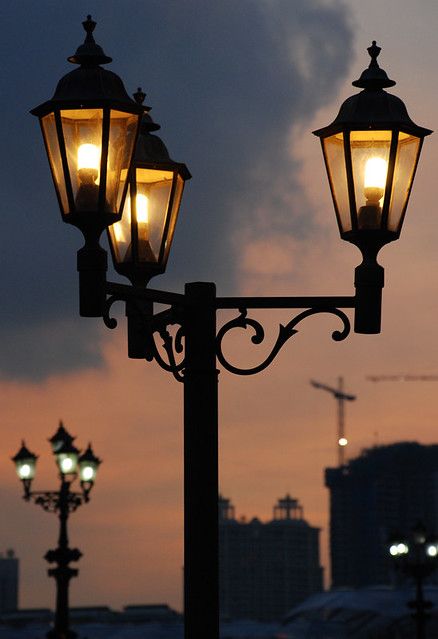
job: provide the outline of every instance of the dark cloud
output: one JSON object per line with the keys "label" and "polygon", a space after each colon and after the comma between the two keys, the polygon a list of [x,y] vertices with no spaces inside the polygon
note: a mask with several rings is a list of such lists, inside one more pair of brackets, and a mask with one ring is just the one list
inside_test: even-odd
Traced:
{"label": "dark cloud", "polygon": [[[287,136],[293,124],[301,124],[333,96],[346,71],[352,36],[345,7],[340,1],[306,0],[222,0],[218,2],[199,0],[152,0],[148,2],[103,0],[70,4],[47,1],[36,3],[16,3],[2,7],[1,80],[3,91],[1,110],[3,158],[0,181],[2,198],[2,294],[0,370],[4,376],[38,379],[46,375],[80,367],[100,365],[96,322],[89,320],[76,329],[77,303],[75,252],[82,242],[79,233],[61,223],[36,120],[27,111],[52,95],[58,79],[70,69],[66,59],[84,38],[80,23],[89,11],[97,21],[96,39],[114,60],[111,68],[121,75],[129,92],[142,85],[153,108],[152,116],[163,125],[160,133],[175,160],[186,162],[194,176],[187,188],[169,271],[160,285],[181,288],[185,280],[214,280],[231,292],[236,261],[235,234],[264,224],[262,213],[254,220],[257,206],[272,208],[277,230],[299,236],[306,232],[312,215],[302,216],[305,199],[295,176],[297,167],[287,150]],[[291,211],[291,191],[298,206]]]}

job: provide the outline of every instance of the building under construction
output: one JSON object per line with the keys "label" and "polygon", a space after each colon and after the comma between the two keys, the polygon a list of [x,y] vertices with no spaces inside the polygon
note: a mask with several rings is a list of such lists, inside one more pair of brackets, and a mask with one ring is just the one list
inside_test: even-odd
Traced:
{"label": "building under construction", "polygon": [[387,584],[394,580],[388,552],[388,540],[395,534],[407,537],[418,521],[422,521],[428,531],[438,533],[438,445],[422,445],[414,441],[370,448],[342,467],[326,469],[325,480],[330,493],[330,543],[332,587],[358,587]]}

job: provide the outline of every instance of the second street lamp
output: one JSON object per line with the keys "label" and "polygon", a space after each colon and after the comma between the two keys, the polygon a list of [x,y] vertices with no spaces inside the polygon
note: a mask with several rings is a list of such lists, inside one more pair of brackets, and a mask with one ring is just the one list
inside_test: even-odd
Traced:
{"label": "second street lamp", "polygon": [[[364,90],[343,104],[340,116],[331,126],[315,132],[321,137],[341,235],[358,246],[363,254],[363,263],[356,269],[355,296],[275,297],[217,297],[214,283],[199,282],[186,284],[184,294],[155,290],[146,287],[150,278],[164,271],[184,181],[190,176],[186,168],[171,161],[160,140],[153,135],[147,109],[132,165],[134,169],[123,174],[130,182],[130,201],[126,204],[121,221],[109,231],[115,270],[130,279],[132,286],[99,280],[102,291],[87,285],[87,271],[81,271],[80,288],[81,308],[87,308],[86,293],[107,299],[101,314],[108,328],[115,328],[117,321],[109,315],[112,304],[117,301],[125,303],[128,320],[128,353],[130,357],[155,361],[184,385],[184,607],[186,639],[217,639],[219,633],[218,588],[218,362],[229,372],[240,375],[252,375],[267,368],[287,341],[297,333],[297,327],[306,317],[322,313],[334,315],[341,320],[341,329],[331,333],[336,342],[345,339],[350,331],[350,321],[343,309],[354,309],[356,333],[376,333],[380,331],[380,307],[383,271],[376,259],[379,248],[399,235],[423,139],[429,132],[398,116],[406,111],[402,101],[385,92],[384,88],[393,84],[377,64],[378,46],[370,47],[371,64],[355,84]],[[256,366],[244,368],[229,361],[223,350],[224,338],[235,329],[252,329],[252,344],[262,344],[266,335],[259,319],[248,316],[251,309],[302,309],[288,323],[279,327],[277,338],[268,355]],[[217,329],[217,314],[220,309],[233,309],[238,315]],[[355,115],[347,105],[367,105]],[[387,106],[396,103],[400,109],[395,119],[393,109]],[[143,140],[148,144],[146,157],[142,156]],[[167,309],[155,311],[155,305],[166,305]],[[388,163],[383,169],[382,159]]]}
{"label": "second street lamp", "polygon": [[[69,514],[85,503],[89,501],[89,494],[94,484],[97,470],[102,461],[94,455],[90,443],[83,455],[73,444],[74,437],[70,435],[61,422],[57,431],[49,440],[59,469],[60,487],[58,491],[32,491],[31,487],[35,474],[37,456],[30,452],[23,442],[19,451],[12,459],[15,464],[18,477],[22,481],[24,490],[24,499],[39,505],[47,512],[52,512],[58,515],[60,524],[58,547],[47,552],[44,559],[49,563],[57,566],[48,570],[48,574],[56,579],[56,602],[54,628],[46,634],[49,639],[73,639],[78,635],[69,628],[69,583],[71,578],[77,576],[78,570],[70,567],[70,562],[77,562],[83,554],[78,549],[69,547],[67,526]],[[69,489],[79,474],[81,492],[76,492]]]}
{"label": "second street lamp", "polygon": [[434,536],[429,536],[422,522],[418,522],[409,537],[393,536],[388,548],[390,557],[398,571],[412,579],[415,584],[415,599],[408,602],[408,606],[414,610],[413,616],[416,623],[416,639],[426,639],[426,622],[428,618],[427,612],[432,606],[432,602],[425,600],[424,595],[424,582],[438,567],[438,539]]}

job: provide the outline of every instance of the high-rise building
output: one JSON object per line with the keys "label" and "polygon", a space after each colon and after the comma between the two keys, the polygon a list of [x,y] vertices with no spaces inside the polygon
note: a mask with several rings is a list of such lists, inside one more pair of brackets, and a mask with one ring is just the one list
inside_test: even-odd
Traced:
{"label": "high-rise building", "polygon": [[0,552],[0,613],[7,612],[11,612],[17,610],[18,606],[18,586],[19,560],[15,555],[13,550],[7,550],[5,556]]}
{"label": "high-rise building", "polygon": [[254,619],[262,621],[279,620],[294,606],[310,595],[322,590],[322,569],[319,562],[319,529],[309,525],[303,518],[303,511],[297,500],[287,495],[274,506],[274,518],[266,524],[255,518],[248,522],[236,519],[234,509],[229,500],[220,498],[219,507],[220,608],[222,619]]}
{"label": "high-rise building", "polygon": [[422,445],[412,441],[367,449],[359,456],[341,467],[326,469],[325,480],[330,492],[330,543],[332,587],[357,587],[392,583],[392,569],[388,554],[388,542],[393,535],[407,536],[420,520],[431,533],[438,533],[438,445]]}

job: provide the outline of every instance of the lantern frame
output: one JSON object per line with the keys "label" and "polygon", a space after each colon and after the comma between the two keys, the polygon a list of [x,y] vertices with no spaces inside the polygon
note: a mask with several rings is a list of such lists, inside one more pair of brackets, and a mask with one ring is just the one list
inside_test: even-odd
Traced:
{"label": "lantern frame", "polygon": [[[96,24],[89,15],[82,24],[86,32],[84,44],[79,46],[75,54],[69,57],[67,61],[81,66],[63,77],[59,82],[52,98],[32,110],[31,113],[39,118],[62,218],[67,223],[72,224],[80,229],[86,238],[99,236],[104,228],[120,219],[126,195],[126,184],[121,194],[119,188],[114,187],[116,206],[110,205],[107,198],[108,176],[108,165],[112,127],[112,114],[118,112],[127,116],[132,116],[134,129],[131,133],[130,150],[128,141],[123,141],[124,147],[127,157],[122,160],[125,164],[124,169],[129,170],[137,138],[142,110],[128,95],[120,78],[114,73],[99,66],[112,61],[95,42],[93,32]],[[62,124],[63,113],[67,114],[77,112],[77,116],[71,118],[72,123],[83,122],[86,112],[99,112],[100,116],[97,121],[96,130],[100,132],[100,159],[98,175],[91,185],[95,190],[97,197],[89,197],[90,208],[78,205],[78,194],[83,186],[78,176],[77,192],[74,194],[72,170],[81,171],[68,157],[67,128]],[[49,126],[45,127],[45,118],[52,113],[57,141],[49,141]],[[120,176],[114,182],[121,183]]]}
{"label": "lantern frame", "polygon": [[[381,49],[374,40],[368,50],[371,60],[369,66],[352,85],[364,89],[343,102],[338,115],[332,123],[313,132],[320,140],[341,238],[358,246],[363,253],[370,251],[376,255],[379,249],[384,245],[399,238],[416,172],[424,138],[433,131],[417,125],[412,121],[402,100],[394,95],[387,93],[384,89],[395,85],[395,81],[391,80],[376,61]],[[387,172],[381,200],[384,204],[376,206],[380,217],[373,228],[361,228],[359,216],[364,207],[360,207],[356,197],[362,185],[357,184],[358,174],[353,156],[354,142],[351,137],[356,137],[359,146],[360,131],[364,134],[361,138],[366,145],[366,138],[372,138],[375,131],[377,138],[381,137],[380,145],[387,148]],[[394,216],[397,221],[394,228],[390,228],[390,211],[395,198],[395,190],[397,178],[397,163],[406,137],[418,140],[418,146],[409,171],[407,183],[399,213]],[[345,172],[343,176],[335,175],[325,142],[335,137],[342,141],[343,149],[343,168],[337,167]],[[349,219],[346,212],[342,213],[337,191],[342,184],[345,189],[348,201]],[[383,132],[387,133],[386,145],[382,144]]]}
{"label": "lantern frame", "polygon": [[[185,164],[176,162],[171,159],[164,143],[154,132],[161,128],[149,115],[150,107],[142,105],[145,95],[139,87],[134,96],[136,102],[144,110],[136,147],[127,182],[129,186],[129,197],[127,196],[123,213],[123,218],[119,223],[126,234],[126,252],[122,252],[122,242],[117,238],[118,226],[108,227],[107,231],[114,268],[120,274],[126,277],[135,285],[145,286],[153,276],[161,274],[165,272],[186,180],[190,179],[191,175]],[[160,182],[160,178],[154,183],[151,176],[151,182],[140,181],[139,172],[161,175],[168,174],[167,180],[168,196],[165,206],[157,214],[162,223],[157,243],[159,247],[157,251],[153,250],[146,227],[142,229],[137,208],[137,196],[141,194],[141,185],[149,184],[151,189]]]}

